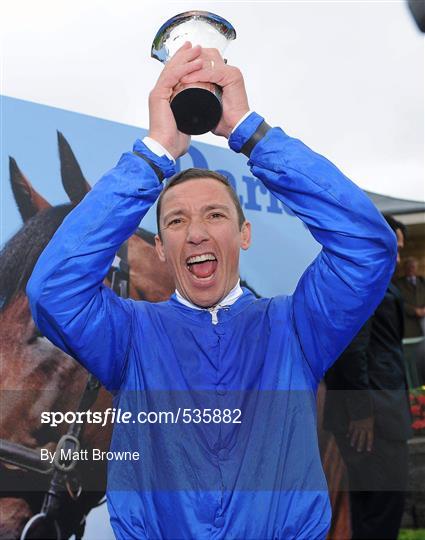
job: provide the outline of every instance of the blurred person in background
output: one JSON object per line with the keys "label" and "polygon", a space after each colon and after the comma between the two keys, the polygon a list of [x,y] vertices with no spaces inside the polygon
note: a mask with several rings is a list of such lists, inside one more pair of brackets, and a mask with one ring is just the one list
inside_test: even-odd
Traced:
{"label": "blurred person in background", "polygon": [[[334,434],[339,449],[347,468],[349,485],[352,534],[352,539],[397,539],[404,508],[408,474],[408,452],[407,441],[412,435],[411,420],[402,346],[404,328],[403,313],[403,301],[399,290],[391,281],[382,301],[373,314],[337,361],[325,375],[327,390],[324,413],[324,428]],[[386,216],[387,221],[395,233],[399,250],[405,245],[405,226],[390,216]]]}
{"label": "blurred person in background", "polygon": [[425,278],[422,276],[418,276],[418,262],[416,258],[412,257],[407,257],[404,262],[404,276],[397,281],[397,285],[401,292],[404,302],[405,332],[404,337],[408,338],[415,337],[422,337],[425,333]]}

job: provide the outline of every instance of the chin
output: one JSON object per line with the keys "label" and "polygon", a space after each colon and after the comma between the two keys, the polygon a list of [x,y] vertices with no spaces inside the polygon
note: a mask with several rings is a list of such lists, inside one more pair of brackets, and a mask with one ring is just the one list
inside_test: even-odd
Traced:
{"label": "chin", "polygon": [[194,294],[191,301],[196,305],[204,308],[208,308],[215,305],[221,300],[222,296],[223,295],[213,295],[201,294],[197,293],[199,294]]}
{"label": "chin", "polygon": [[224,292],[223,290],[218,291],[216,286],[208,288],[206,287],[201,288],[187,287],[186,290],[188,299],[194,304],[201,307],[206,308],[216,305],[219,301],[223,298]]}
{"label": "chin", "polygon": [[183,295],[194,304],[201,307],[209,307],[214,305],[222,299],[224,290],[224,286],[220,286],[217,273],[215,273],[206,278],[198,278],[192,274],[189,274],[188,279],[181,281],[185,286],[180,289],[186,291]]}

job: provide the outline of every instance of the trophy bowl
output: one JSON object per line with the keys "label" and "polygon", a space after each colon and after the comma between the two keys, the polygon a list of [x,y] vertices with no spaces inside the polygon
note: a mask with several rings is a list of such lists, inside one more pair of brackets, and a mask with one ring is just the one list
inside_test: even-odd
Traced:
{"label": "trophy bowl", "polygon": [[[152,45],[151,56],[165,64],[186,41],[190,41],[193,46],[200,45],[204,48],[213,48],[218,49],[222,56],[229,42],[236,38],[236,31],[228,21],[218,15],[204,11],[188,11],[177,15],[166,21],[157,32]],[[213,130],[219,122],[222,114],[221,89],[217,84],[199,82],[201,83],[183,84],[178,84],[171,98],[170,104],[179,131],[191,135],[198,135]]]}

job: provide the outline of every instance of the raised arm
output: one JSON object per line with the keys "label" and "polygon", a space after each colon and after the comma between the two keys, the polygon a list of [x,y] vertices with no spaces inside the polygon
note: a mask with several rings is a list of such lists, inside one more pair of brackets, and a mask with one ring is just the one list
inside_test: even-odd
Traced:
{"label": "raised arm", "polygon": [[[263,181],[264,185],[305,223],[314,237],[323,247],[320,254],[304,273],[292,298],[293,324],[305,357],[315,378],[319,381],[326,370],[342,352],[363,324],[368,319],[383,296],[395,266],[397,249],[395,236],[369,198],[328,160],[311,150],[300,141],[289,136],[281,128],[269,128],[262,117],[253,112],[244,118],[248,105],[242,75],[238,69],[224,64],[217,52],[211,49],[203,52],[204,68],[199,72],[186,76],[182,82],[206,81],[215,82],[223,87],[223,117],[215,133],[229,138],[229,145],[236,152],[242,152],[249,156],[248,164],[253,174]],[[213,66],[207,59],[214,58]]]}
{"label": "raised arm", "polygon": [[[65,219],[40,257],[27,286],[27,292],[33,317],[39,330],[57,346],[80,361],[89,371],[93,372],[108,389],[117,390],[120,385],[132,334],[133,308],[132,301],[120,298],[102,283],[121,244],[131,236],[148,210],[157,198],[162,188],[159,180],[174,174],[174,162],[165,155],[158,155],[150,150],[146,144],[139,140],[134,145],[133,152],[124,153],[115,168],[105,174],[74,210]],[[174,159],[185,153],[189,144],[189,137],[178,132],[166,97],[182,76],[199,68],[199,49],[192,48],[187,43],[176,54],[163,71],[149,97],[150,115],[150,137],[164,145]]]}
{"label": "raised arm", "polygon": [[[395,267],[397,250],[395,235],[366,195],[325,158],[315,153],[298,140],[290,137],[277,127],[268,131],[252,150],[249,163],[253,174],[262,180],[267,188],[293,211],[308,227],[312,235],[322,246],[322,251],[304,273],[293,296],[293,320],[305,357],[316,377],[319,381],[327,369],[345,348],[382,299]],[[252,114],[236,131],[229,142],[236,150],[241,142],[251,134],[248,125],[262,122],[262,118]]]}

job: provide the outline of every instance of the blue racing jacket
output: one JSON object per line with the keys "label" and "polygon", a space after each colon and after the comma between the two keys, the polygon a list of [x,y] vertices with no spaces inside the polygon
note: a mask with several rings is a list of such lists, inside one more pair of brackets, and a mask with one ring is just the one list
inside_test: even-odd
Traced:
{"label": "blue racing jacket", "polygon": [[[325,371],[343,351],[382,298],[394,269],[397,249],[395,236],[367,196],[330,162],[278,128],[273,128],[254,146],[248,163],[253,174],[307,225],[312,235],[324,247],[313,263],[306,269],[292,296],[257,299],[247,289],[235,303],[218,311],[218,321],[213,321],[209,310],[188,308],[173,297],[158,304],[119,298],[102,283],[120,245],[132,234],[163,188],[150,164],[134,153],[124,153],[116,167],[103,176],[75,209],[66,218],[39,259],[27,287],[33,318],[42,333],[95,374],[114,395],[114,406],[132,414],[130,423],[115,423],[111,451],[139,451],[140,460],[115,459],[108,464],[108,506],[114,531],[118,539],[325,539],[331,516],[326,483],[321,465],[316,434],[316,389]],[[253,112],[235,129],[228,142],[237,153],[264,119]],[[139,140],[133,148],[152,160],[168,177],[174,173],[173,163],[165,156],[156,156]]]}

